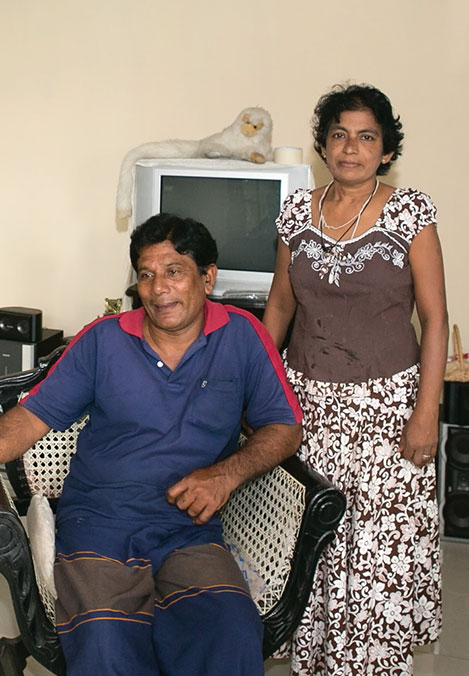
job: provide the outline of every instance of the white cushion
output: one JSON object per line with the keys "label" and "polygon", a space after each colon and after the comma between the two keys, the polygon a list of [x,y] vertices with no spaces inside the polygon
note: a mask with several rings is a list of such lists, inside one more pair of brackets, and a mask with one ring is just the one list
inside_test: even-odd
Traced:
{"label": "white cushion", "polygon": [[33,557],[37,581],[39,588],[43,587],[48,594],[54,598],[57,598],[54,580],[55,540],[55,518],[47,498],[40,495],[34,495],[31,500],[27,513],[27,526],[31,549]]}

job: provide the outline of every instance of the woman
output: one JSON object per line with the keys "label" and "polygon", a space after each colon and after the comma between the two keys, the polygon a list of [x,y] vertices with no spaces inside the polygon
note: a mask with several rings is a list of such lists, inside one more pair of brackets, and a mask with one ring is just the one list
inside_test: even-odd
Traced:
{"label": "woman", "polygon": [[[386,95],[368,84],[334,88],[317,103],[314,120],[315,146],[333,176],[329,184],[313,191],[299,190],[287,197],[278,220],[279,242],[275,275],[263,321],[280,347],[293,317],[292,335],[285,356],[288,375],[305,413],[303,441],[299,456],[346,492],[347,510],[336,537],[321,562],[309,605],[292,645],[292,675],[337,676],[402,676],[412,673],[413,647],[437,640],[441,623],[439,551],[434,459],[437,451],[439,398],[446,357],[448,331],[442,258],[436,230],[436,209],[428,197],[417,190],[396,188],[378,181],[401,152],[403,133]],[[410,320],[415,302],[421,327],[420,348]]]}

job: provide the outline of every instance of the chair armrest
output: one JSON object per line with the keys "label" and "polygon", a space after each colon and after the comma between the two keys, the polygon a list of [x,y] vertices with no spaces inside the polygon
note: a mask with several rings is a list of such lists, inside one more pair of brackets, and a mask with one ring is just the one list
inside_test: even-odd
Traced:
{"label": "chair armrest", "polygon": [[345,511],[346,503],[345,495],[325,477],[316,471],[311,469],[295,455],[282,462],[281,466],[306,487],[306,500],[308,516],[307,520],[313,527],[318,536],[322,533],[329,533],[336,529]]}
{"label": "chair armrest", "polygon": [[0,377],[0,404],[4,411],[16,404],[19,397],[22,393],[28,391],[42,380],[56,361],[58,360],[65,349],[67,345],[62,345],[49,354],[39,359],[38,366],[32,369],[15,373],[5,375]]}
{"label": "chair armrest", "polygon": [[334,532],[345,512],[346,500],[342,492],[331,484],[325,477],[307,467],[296,455],[282,462],[282,467],[306,487],[305,510],[292,561],[290,574],[283,593],[277,604],[263,617],[264,633],[264,659],[270,657],[284,642],[290,638],[301,620],[311,592],[318,561],[326,545],[334,539]]}
{"label": "chair armrest", "polygon": [[251,587],[253,598],[262,620],[264,629],[263,651],[265,660],[292,636],[302,617],[310,594],[318,560],[324,548],[334,537],[334,531],[345,511],[345,496],[319,473],[310,470],[295,456],[255,480],[247,482],[236,490],[220,513],[224,537]]}
{"label": "chair armrest", "polygon": [[[0,376],[0,414],[14,407],[23,393],[28,391],[44,379],[50,369],[58,360],[67,346],[61,345],[49,354],[39,359],[37,367],[29,370]],[[24,457],[20,457],[5,464],[10,483],[16,495],[15,506],[21,516],[25,515],[31,496],[28,479],[25,474],[24,465]]]}
{"label": "chair armrest", "polygon": [[20,519],[11,504],[5,487],[0,480],[0,572],[6,579],[10,589],[13,606],[24,648],[28,654],[33,656],[38,662],[58,676],[65,676],[65,664],[57,634],[54,626],[45,614],[35,579],[34,569],[27,536]]}

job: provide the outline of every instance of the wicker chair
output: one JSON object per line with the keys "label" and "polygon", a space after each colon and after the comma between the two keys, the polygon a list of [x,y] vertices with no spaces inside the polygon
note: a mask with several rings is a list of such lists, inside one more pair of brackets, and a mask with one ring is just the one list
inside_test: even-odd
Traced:
{"label": "wicker chair", "polygon": [[[308,469],[294,456],[263,476],[240,487],[231,497],[221,514],[225,538],[250,584],[264,627],[264,659],[268,658],[292,635],[302,616],[313,581],[317,562],[324,548],[334,538],[334,530],[342,517],[345,507],[345,496],[320,475]],[[33,495],[45,495],[53,507],[59,496],[78,434],[85,421],[80,420],[64,433],[52,430],[21,458],[6,465],[8,480],[0,480],[0,571],[7,580],[20,633],[16,638],[0,638],[0,676],[18,676],[23,673],[27,657],[31,656],[54,674],[65,675],[65,666],[54,624],[54,602],[41,579],[32,557],[29,540],[20,517],[25,514]],[[63,346],[44,359],[36,369],[0,378],[0,404],[4,412],[17,403],[19,397],[43,378],[62,352]]]}

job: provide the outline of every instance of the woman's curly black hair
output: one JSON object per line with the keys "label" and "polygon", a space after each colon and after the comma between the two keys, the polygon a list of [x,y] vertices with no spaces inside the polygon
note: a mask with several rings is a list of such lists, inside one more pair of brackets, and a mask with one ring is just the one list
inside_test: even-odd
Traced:
{"label": "woman's curly black hair", "polygon": [[383,154],[393,153],[391,159],[385,164],[380,164],[377,171],[377,175],[385,175],[389,170],[391,165],[402,152],[402,143],[404,136],[399,116],[394,116],[391,103],[387,96],[378,89],[368,84],[358,85],[335,85],[330,92],[320,98],[315,108],[312,123],[314,142],[314,148],[322,158],[322,150],[326,145],[327,135],[332,121],[339,122],[342,112],[369,109],[381,127],[383,139]]}

